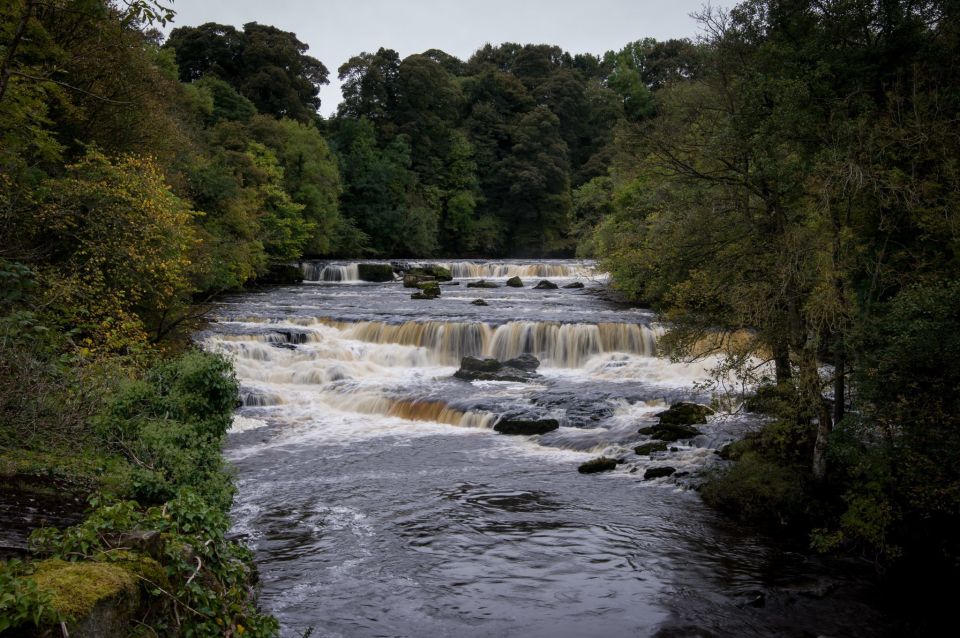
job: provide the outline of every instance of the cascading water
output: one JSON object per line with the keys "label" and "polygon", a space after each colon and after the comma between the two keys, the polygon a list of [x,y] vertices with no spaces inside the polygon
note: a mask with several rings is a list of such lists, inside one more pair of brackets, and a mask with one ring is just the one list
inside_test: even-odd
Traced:
{"label": "cascading water", "polygon": [[[670,465],[681,475],[717,463],[713,450],[753,426],[741,417],[720,417],[701,427],[703,434],[651,455],[637,455],[632,448],[647,440],[637,429],[656,422],[655,415],[675,400],[709,400],[692,386],[706,378],[709,362],[680,366],[656,355],[659,327],[650,312],[614,306],[603,300],[603,278],[590,278],[581,262],[458,262],[447,264],[455,277],[541,277],[585,281],[585,289],[478,288],[444,284],[439,300],[412,300],[400,283],[342,285],[352,264],[326,264],[311,272],[316,283],[257,292],[225,300],[209,329],[197,337],[206,347],[231,357],[242,386],[242,402],[226,452],[238,471],[234,528],[255,550],[263,584],[262,604],[281,619],[284,636],[299,636],[312,626],[315,636],[582,636],[621,631],[631,635],[877,635],[883,616],[858,596],[846,595],[845,581],[828,568],[731,527],[703,506],[681,477],[643,481],[645,469]],[[542,362],[528,382],[462,381],[452,376],[464,355],[510,359],[527,352]],[[561,427],[541,436],[503,436],[492,430],[498,418],[529,420],[555,419]],[[623,462],[609,475],[578,475],[577,464],[602,454]],[[832,582],[833,596],[817,598],[791,592],[810,579]],[[749,606],[759,590],[765,593],[766,607]]]}

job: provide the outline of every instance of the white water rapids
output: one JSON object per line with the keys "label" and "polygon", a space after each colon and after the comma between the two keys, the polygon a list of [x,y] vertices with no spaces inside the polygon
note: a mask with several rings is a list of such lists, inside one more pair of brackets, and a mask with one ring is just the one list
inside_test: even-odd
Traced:
{"label": "white water rapids", "polygon": [[[585,261],[440,262],[455,275],[437,300],[413,300],[399,282],[359,283],[357,263],[304,263],[305,283],[224,299],[210,328],[196,337],[205,347],[231,357],[242,386],[243,405],[235,419],[226,455],[238,469],[234,531],[254,548],[263,581],[263,604],[280,618],[285,636],[299,636],[310,627],[316,636],[588,636],[617,631],[639,636],[758,636],[844,634],[878,614],[858,598],[815,599],[767,593],[765,609],[742,604],[760,592],[777,592],[778,579],[836,578],[830,570],[735,528],[705,508],[688,485],[699,471],[718,462],[714,450],[752,426],[747,419],[720,417],[701,427],[703,434],[650,456],[634,454],[633,447],[649,439],[637,430],[656,422],[655,414],[678,400],[710,401],[694,385],[707,379],[710,361],[684,366],[657,355],[657,340],[663,330],[649,311],[621,307],[605,300],[606,278]],[[466,382],[452,377],[463,355],[508,359],[524,353],[535,355],[542,363],[531,382]],[[560,428],[540,436],[505,436],[491,428],[504,417],[558,420]],[[577,465],[601,454],[623,461],[614,471],[601,475],[578,475]],[[541,277],[563,284],[580,281],[583,289],[533,290]],[[644,481],[645,469],[668,465],[681,476]],[[466,288],[468,277],[498,282],[497,288]],[[504,278],[522,276],[524,288],[505,287]]]}

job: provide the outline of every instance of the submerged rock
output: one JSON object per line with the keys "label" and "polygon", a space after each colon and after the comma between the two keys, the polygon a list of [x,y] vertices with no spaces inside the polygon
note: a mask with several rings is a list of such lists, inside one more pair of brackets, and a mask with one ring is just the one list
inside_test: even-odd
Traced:
{"label": "submerged rock", "polygon": [[667,451],[668,443],[664,441],[654,441],[636,446],[634,452],[638,455],[649,455],[654,452]]}
{"label": "submerged rock", "polygon": [[385,282],[394,280],[393,266],[389,264],[358,264],[358,276],[360,280],[370,282]]}
{"label": "submerged rock", "polygon": [[573,282],[562,286],[562,288],[567,289],[580,289],[584,288],[584,284],[581,282]]}
{"label": "submerged rock", "polygon": [[665,466],[655,467],[647,469],[644,474],[644,480],[649,480],[657,478],[672,476],[676,471],[675,467]]}
{"label": "submerged rock", "polygon": [[520,288],[524,286],[523,282],[519,276],[515,276],[510,278],[506,281],[506,286]]}
{"label": "submerged rock", "polygon": [[498,284],[481,279],[481,280],[475,282],[471,282],[467,283],[467,288],[495,288],[499,287]]}
{"label": "submerged rock", "polygon": [[683,439],[690,439],[703,433],[699,430],[689,425],[661,424],[639,429],[639,434],[644,434],[663,441],[672,442]]}
{"label": "submerged rock", "polygon": [[478,298],[469,303],[473,304],[471,305],[480,306],[486,306],[490,305],[484,300]]}
{"label": "submerged rock", "polygon": [[493,429],[497,432],[502,434],[517,435],[534,435],[543,434],[555,430],[559,427],[559,422],[555,419],[524,419],[503,417],[495,424]]}
{"label": "submerged rock", "polygon": [[501,362],[495,359],[481,359],[469,356],[462,359],[460,367],[454,375],[455,378],[470,381],[476,380],[526,382],[538,376],[534,372],[539,366],[539,361],[531,355],[523,355],[505,362]]}
{"label": "submerged rock", "polygon": [[669,409],[656,415],[660,420],[660,425],[684,425],[703,424],[707,423],[707,416],[715,413],[709,406],[686,402],[679,402],[671,405]]}
{"label": "submerged rock", "polygon": [[598,457],[600,458],[593,459],[582,464],[578,468],[578,472],[586,474],[603,472],[615,469],[618,463],[615,459],[604,457]]}
{"label": "submerged rock", "polygon": [[533,289],[557,289],[558,285],[553,283],[548,280],[541,280]]}

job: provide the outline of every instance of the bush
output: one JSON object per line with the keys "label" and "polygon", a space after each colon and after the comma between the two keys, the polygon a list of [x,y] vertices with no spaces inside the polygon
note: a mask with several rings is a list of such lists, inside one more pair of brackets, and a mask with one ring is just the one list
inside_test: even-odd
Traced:
{"label": "bush", "polygon": [[794,527],[806,518],[808,507],[804,476],[791,467],[765,458],[753,450],[741,454],[739,460],[731,467],[716,474],[705,483],[702,489],[702,496],[705,502],[742,520],[771,528]]}

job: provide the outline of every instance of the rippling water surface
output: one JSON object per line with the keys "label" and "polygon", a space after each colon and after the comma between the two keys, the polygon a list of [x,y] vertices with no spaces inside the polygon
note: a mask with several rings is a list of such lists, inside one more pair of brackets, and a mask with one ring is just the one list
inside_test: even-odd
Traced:
{"label": "rippling water surface", "polygon": [[[199,336],[207,348],[233,356],[243,388],[244,408],[238,413],[226,452],[238,471],[234,530],[255,549],[263,583],[262,604],[280,618],[285,636],[299,636],[312,627],[314,636],[594,636],[612,632],[633,636],[881,636],[885,618],[870,602],[873,595],[862,566],[825,563],[739,529],[705,508],[689,485],[697,472],[717,462],[713,450],[755,425],[742,418],[718,417],[702,428],[705,434],[652,457],[634,455],[632,448],[647,438],[636,432],[672,401],[710,399],[694,390],[710,363],[682,366],[654,356],[659,327],[647,311],[619,308],[604,299],[605,278],[583,262],[458,262],[449,265],[457,277],[438,300],[412,300],[400,283],[358,283],[355,264],[305,264],[311,282],[226,299],[209,331]],[[461,355],[511,356],[530,351],[543,361],[532,383],[466,382],[451,378]],[[502,436],[490,428],[504,415],[558,418],[561,428],[541,436]],[[578,475],[577,465],[601,454],[624,459],[615,471],[600,475]],[[680,477],[643,481],[646,467],[675,466]],[[581,281],[583,289],[533,290],[542,275],[561,285]],[[466,288],[479,277],[501,284],[494,289]],[[524,289],[502,286],[515,273],[525,278]],[[490,305],[471,305],[479,297]]]}

